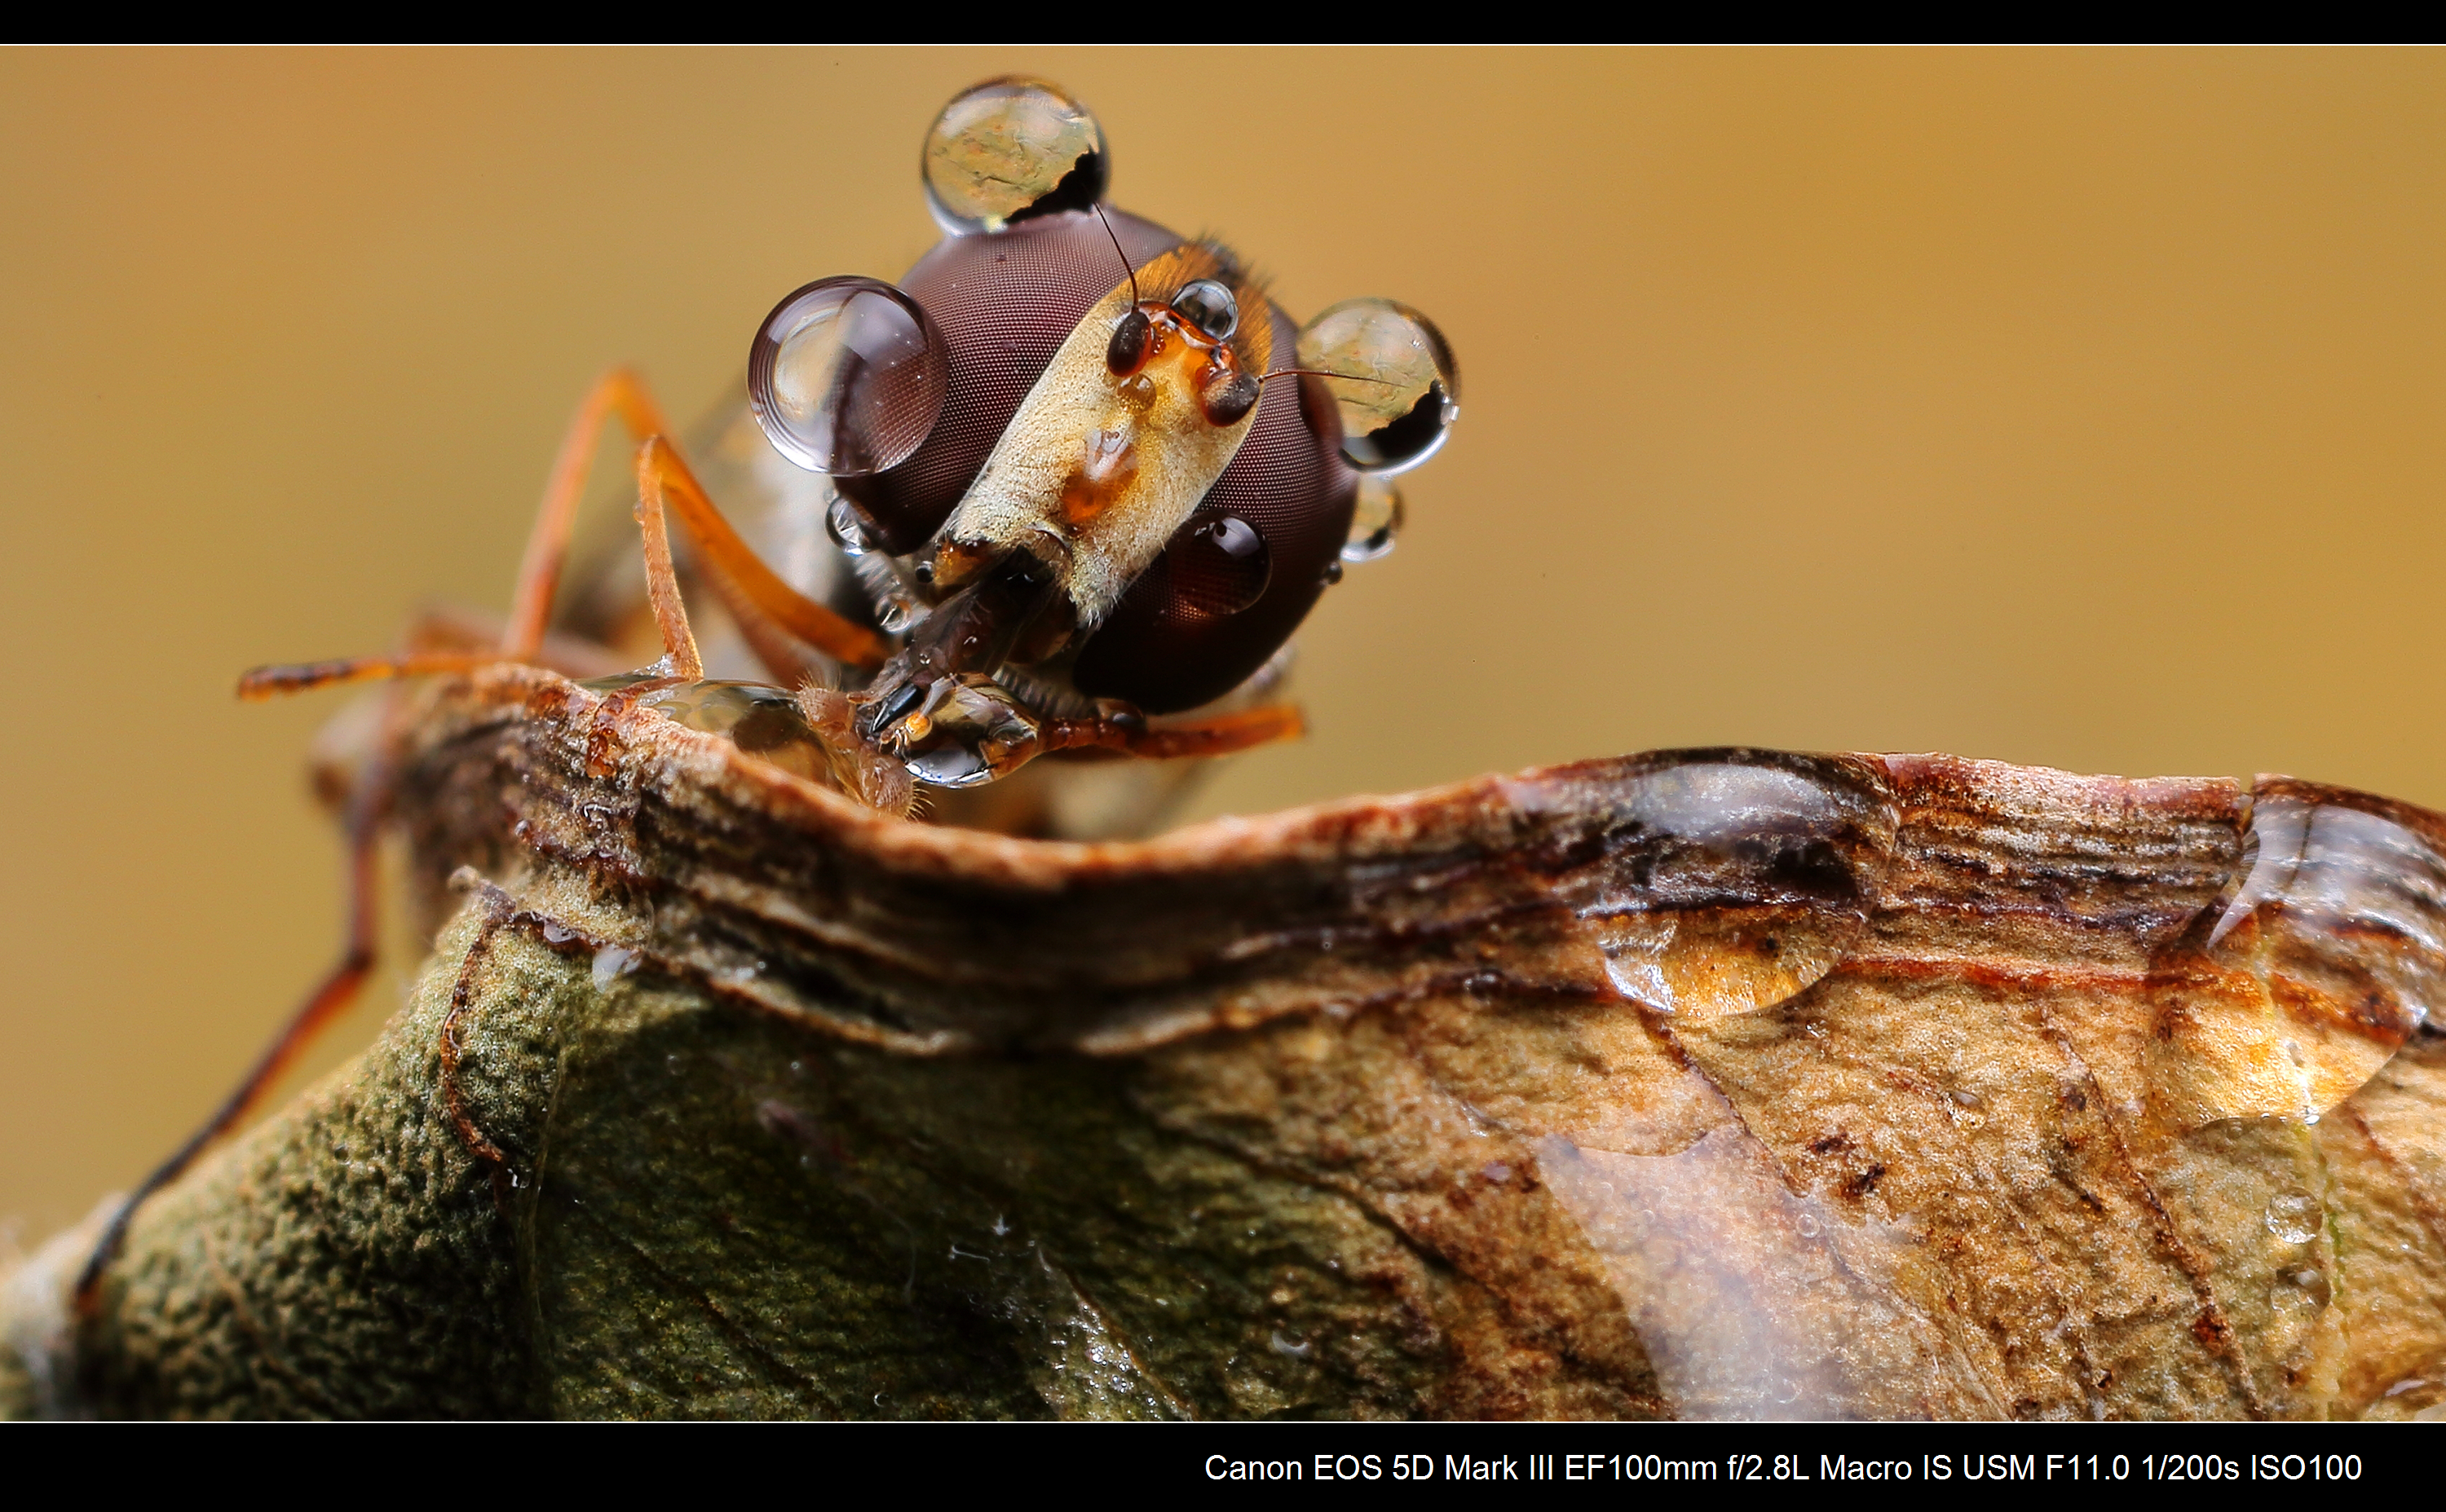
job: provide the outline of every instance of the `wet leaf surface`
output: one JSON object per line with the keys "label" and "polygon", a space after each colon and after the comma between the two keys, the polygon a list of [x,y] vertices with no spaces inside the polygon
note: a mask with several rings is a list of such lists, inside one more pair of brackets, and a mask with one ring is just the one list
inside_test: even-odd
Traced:
{"label": "wet leaf surface", "polygon": [[[1933,757],[1819,757],[1733,750],[1624,758],[1093,847],[1020,842],[882,820],[712,736],[532,672],[499,671],[434,691],[402,802],[440,937],[418,994],[371,1052],[144,1208],[92,1325],[71,1337],[58,1309],[73,1235],[9,1279],[9,1409],[216,1415],[2215,1417],[2414,1416],[2446,1393],[2446,1042],[2426,1022],[2446,968],[2446,820],[2396,803],[2286,779],[2125,781]],[[458,1035],[466,1131],[453,1125],[442,1072],[444,1031]]]}

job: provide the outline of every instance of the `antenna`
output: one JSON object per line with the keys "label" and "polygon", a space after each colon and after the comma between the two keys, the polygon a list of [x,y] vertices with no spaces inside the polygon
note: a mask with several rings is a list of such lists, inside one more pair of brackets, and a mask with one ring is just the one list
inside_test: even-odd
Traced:
{"label": "antenna", "polygon": [[1105,229],[1118,255],[1123,263],[1131,286],[1133,308],[1140,302],[1139,290],[1136,281],[1134,267],[1123,251],[1101,203],[1091,206]]}

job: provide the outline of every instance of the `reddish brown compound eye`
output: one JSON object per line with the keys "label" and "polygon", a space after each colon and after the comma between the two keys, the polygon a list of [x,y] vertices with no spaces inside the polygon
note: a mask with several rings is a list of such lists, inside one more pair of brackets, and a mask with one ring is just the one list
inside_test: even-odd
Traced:
{"label": "reddish brown compound eye", "polygon": [[[1330,405],[1303,405],[1297,384],[1266,383],[1243,445],[1188,522],[1085,642],[1073,667],[1073,685],[1091,697],[1125,700],[1150,714],[1175,713],[1209,702],[1247,681],[1287,642],[1326,586],[1350,527],[1358,479],[1309,411],[1330,417]],[[1279,308],[1270,308],[1276,352],[1290,350],[1295,327]],[[1246,318],[1261,318],[1253,300]]]}
{"label": "reddish brown compound eye", "polygon": [[915,300],[887,283],[864,277],[833,277],[806,285],[783,299],[762,325],[751,345],[747,383],[751,410],[776,448],[800,467],[839,476],[877,473],[903,461],[918,449],[941,416],[949,387],[949,362],[943,340]]}
{"label": "reddish brown compound eye", "polygon": [[1088,309],[1126,280],[1126,271],[1113,246],[1117,236],[1130,263],[1140,266],[1181,243],[1176,233],[1125,212],[1107,209],[1112,234],[1096,214],[1062,213],[1026,219],[999,233],[945,237],[901,279],[901,289],[922,307],[941,335],[949,357],[950,388],[940,420],[919,447],[901,463],[875,474],[841,479],[839,490],[856,504],[876,547],[894,554],[907,554],[931,537],[960,501],[1033,383]]}

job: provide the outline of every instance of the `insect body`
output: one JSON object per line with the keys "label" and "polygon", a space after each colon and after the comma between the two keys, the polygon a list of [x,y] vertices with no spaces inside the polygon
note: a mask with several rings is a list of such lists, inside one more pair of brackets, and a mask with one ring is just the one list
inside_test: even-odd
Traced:
{"label": "insect body", "polygon": [[[1209,756],[1298,733],[1297,712],[1270,704],[1287,639],[1344,566],[1387,551],[1402,512],[1387,477],[1432,456],[1458,414],[1455,365],[1441,336],[1418,313],[1385,300],[1352,300],[1297,327],[1229,252],[1102,205],[1109,158],[1095,118],[1052,84],[1010,78],[967,90],[943,110],[925,141],[924,189],[946,237],[894,286],[867,278],[824,278],[782,299],[751,344],[746,401],[768,450],[710,476],[765,479],[732,499],[760,553],[702,482],[641,383],[614,372],[591,393],[563,441],[498,640],[449,615],[419,623],[405,655],[256,669],[240,681],[245,697],[527,661],[582,677],[613,673],[620,660],[595,639],[620,617],[622,593],[578,592],[549,635],[588,458],[604,422],[616,418],[636,440],[642,593],[664,650],[655,664],[596,684],[892,812],[908,812],[919,784],[950,793],[990,786],[1060,753]],[[373,963],[372,850],[387,805],[388,737],[356,766],[347,794],[355,900],[346,952],[216,1115],[137,1189],[93,1255],[80,1290],[87,1306],[134,1207],[244,1116],[314,1032],[352,997]],[[683,594],[683,573],[725,608],[751,663],[746,678],[710,679]],[[674,558],[666,512],[680,515],[688,553]]]}

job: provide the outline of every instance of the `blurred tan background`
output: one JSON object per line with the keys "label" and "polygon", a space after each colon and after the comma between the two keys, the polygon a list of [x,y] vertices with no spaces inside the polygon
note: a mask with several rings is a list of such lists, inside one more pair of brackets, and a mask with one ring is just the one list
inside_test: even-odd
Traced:
{"label": "blurred tan background", "polygon": [[[30,1241],[140,1174],[213,1103],[334,947],[337,847],[301,785],[299,753],[336,698],[241,708],[228,691],[245,664],[381,648],[420,598],[502,607],[530,510],[568,408],[605,364],[634,361],[685,416],[734,383],[754,324],[783,290],[826,272],[896,274],[932,240],[913,173],[920,132],[956,87],[1014,68],[1063,80],[1097,108],[1116,147],[1116,199],[1183,230],[1223,232],[1271,272],[1295,315],[1362,292],[1404,298],[1440,321],[1462,359],[1464,418],[1449,450],[1412,478],[1402,547],[1330,593],[1303,639],[1310,741],[1245,758],[1207,791],[1200,812],[1242,812],[1592,755],[1687,744],[1929,750],[2130,774],[2288,770],[2446,807],[2437,586],[2446,536],[2446,55],[2399,52],[1049,52],[1000,51],[0,53],[0,592],[19,688],[1,750],[0,1216]],[[316,1060],[331,1065],[397,1003],[395,971]]]}

